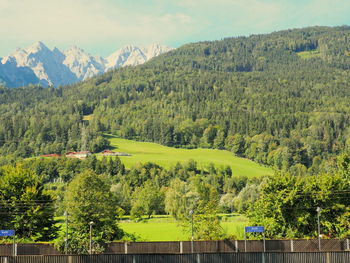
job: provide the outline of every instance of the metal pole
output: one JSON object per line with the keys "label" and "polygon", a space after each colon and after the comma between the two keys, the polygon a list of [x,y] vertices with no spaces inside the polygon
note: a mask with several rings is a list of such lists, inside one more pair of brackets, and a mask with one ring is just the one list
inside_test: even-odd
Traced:
{"label": "metal pole", "polygon": [[16,256],[15,245],[15,234],[13,237],[13,256]]}
{"label": "metal pole", "polygon": [[245,252],[247,252],[247,246],[246,233],[245,226],[244,228],[244,238],[245,244],[244,242],[245,246]]}
{"label": "metal pole", "polygon": [[265,239],[265,235],[263,231],[263,251],[266,252],[266,246]]}
{"label": "metal pole", "polygon": [[317,207],[317,216],[318,232],[318,246],[320,252],[321,250],[321,243],[320,228],[320,214],[321,208],[319,207]]}
{"label": "metal pole", "polygon": [[67,256],[68,252],[68,213],[69,212],[65,211],[66,223],[66,231],[65,246],[65,253]]}
{"label": "metal pole", "polygon": [[190,210],[191,220],[191,252],[193,255],[194,251],[194,234],[193,219],[193,215],[194,211],[192,210]]}
{"label": "metal pole", "polygon": [[89,249],[89,253],[92,254],[92,225],[95,223],[92,221],[89,223],[90,227],[90,236]]}

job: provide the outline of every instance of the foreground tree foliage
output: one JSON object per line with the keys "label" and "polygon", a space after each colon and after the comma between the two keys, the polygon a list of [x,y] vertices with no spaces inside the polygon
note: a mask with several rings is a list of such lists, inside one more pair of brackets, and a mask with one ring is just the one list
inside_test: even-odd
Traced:
{"label": "foreground tree foliage", "polygon": [[195,205],[198,201],[199,197],[197,192],[190,190],[190,185],[185,182],[180,180],[179,178],[176,178],[171,181],[166,193],[165,200],[165,210],[168,214],[172,215],[175,219],[180,220],[187,219],[189,211],[193,210],[195,209]]}
{"label": "foreground tree foliage", "polygon": [[149,219],[152,214],[164,214],[164,209],[162,204],[164,203],[164,194],[159,187],[157,187],[151,180],[147,180],[141,187],[136,187],[133,193],[132,198],[132,208],[130,212],[131,217],[140,219],[143,215],[147,215]]}
{"label": "foreground tree foliage", "polygon": [[110,183],[107,177],[102,175],[98,175],[94,172],[90,170],[85,170],[74,178],[69,184],[65,194],[64,202],[66,210],[69,216],[70,226],[69,250],[72,252],[87,252],[88,247],[90,222],[92,223],[94,246],[94,251],[100,251],[102,244],[122,237],[123,231],[119,229],[116,220],[116,203],[110,190]]}
{"label": "foreground tree foliage", "polygon": [[[118,157],[97,159],[93,155],[85,160],[57,158],[19,160],[13,164],[13,158],[8,159],[9,164],[0,168],[0,222],[2,228],[15,229],[19,237],[34,240],[48,240],[54,238],[57,233],[52,216],[62,217],[64,211],[68,210],[69,228],[69,252],[87,253],[89,236],[89,222],[94,221],[93,228],[94,253],[102,251],[105,243],[115,240],[135,240],[136,236],[124,234],[119,228],[117,222],[125,215],[132,215],[131,219],[142,220],[156,213],[162,214],[167,213],[175,217],[189,234],[192,221],[189,212],[193,210],[193,218],[196,240],[234,238],[231,233],[223,233],[217,213],[238,212],[249,215],[251,225],[265,225],[268,238],[307,238],[316,236],[317,206],[321,207],[321,232],[326,235],[338,238],[349,237],[350,201],[350,159],[348,154],[342,154],[334,164],[337,168],[331,173],[321,173],[314,175],[303,174],[298,175],[282,172],[267,178],[252,178],[232,176],[230,167],[216,167],[212,165],[200,168],[193,160],[182,164],[178,163],[167,169],[151,163],[139,164],[129,169],[125,169]],[[64,250],[64,231],[59,231],[62,235],[57,243],[58,247]]]}
{"label": "foreground tree foliage", "polygon": [[261,225],[266,226],[266,236],[272,238],[292,238],[317,237],[317,207],[321,208],[320,216],[321,226],[321,232],[330,238],[335,237],[345,238],[350,236],[349,220],[350,204],[350,189],[349,170],[344,171],[341,166],[337,173],[331,174],[322,174],[310,176],[294,176],[284,173],[269,178],[260,185],[260,197],[250,208],[248,215],[252,224]]}
{"label": "foreground tree foliage", "polygon": [[10,167],[12,166],[2,166],[0,170],[0,229],[15,229],[17,238],[46,241],[52,239],[57,235],[56,231],[59,229],[55,226],[54,213],[54,200],[50,195],[45,193],[43,184],[39,177],[34,173],[31,170],[25,169],[20,166]]}
{"label": "foreground tree foliage", "polygon": [[[219,197],[218,193],[215,188],[213,188],[207,185],[205,193],[206,197],[199,198],[197,206],[193,210],[194,236],[195,240],[221,240],[227,237],[224,232],[223,228],[221,227],[220,222],[218,217],[219,209],[218,205],[219,201]],[[187,230],[190,228],[188,226]]]}

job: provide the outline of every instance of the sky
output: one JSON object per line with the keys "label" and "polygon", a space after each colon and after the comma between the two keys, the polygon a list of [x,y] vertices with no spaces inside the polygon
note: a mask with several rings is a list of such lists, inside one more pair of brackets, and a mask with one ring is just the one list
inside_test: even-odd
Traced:
{"label": "sky", "polygon": [[30,46],[33,42],[41,41],[51,48],[57,47],[62,50],[72,46],[78,46],[93,55],[107,56],[123,46],[130,44],[138,46],[144,46],[157,42],[175,48],[187,43],[211,40],[218,40],[228,37],[265,33],[286,29],[319,25],[324,26],[331,26],[350,25],[350,0],[0,0],[0,57],[7,55],[19,47],[24,48]]}

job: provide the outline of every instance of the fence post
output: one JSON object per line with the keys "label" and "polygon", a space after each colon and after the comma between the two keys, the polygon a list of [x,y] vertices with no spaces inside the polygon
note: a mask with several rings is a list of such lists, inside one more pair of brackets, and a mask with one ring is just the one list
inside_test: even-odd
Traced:
{"label": "fence post", "polygon": [[183,254],[183,241],[180,241],[180,254]]}
{"label": "fence post", "polygon": [[266,243],[264,231],[263,233],[263,252],[266,252],[266,244],[265,241]]}
{"label": "fence post", "polygon": [[4,258],[4,263],[5,263],[9,262],[7,261],[7,257]]}
{"label": "fence post", "polygon": [[346,244],[346,250],[348,250],[349,252],[350,248],[350,242],[348,238],[346,241],[347,246]]}
{"label": "fence post", "polygon": [[330,253],[328,252],[326,253],[327,259],[327,263],[331,263],[330,258]]}
{"label": "fence post", "polygon": [[291,252],[294,252],[294,244],[293,240],[290,240]]}
{"label": "fence post", "polygon": [[197,263],[200,263],[200,254],[197,254]]}
{"label": "fence post", "polygon": [[128,245],[126,241],[124,244],[124,250],[125,254],[128,254]]}
{"label": "fence post", "polygon": [[235,248],[236,252],[240,251],[238,249],[238,240],[235,240]]}

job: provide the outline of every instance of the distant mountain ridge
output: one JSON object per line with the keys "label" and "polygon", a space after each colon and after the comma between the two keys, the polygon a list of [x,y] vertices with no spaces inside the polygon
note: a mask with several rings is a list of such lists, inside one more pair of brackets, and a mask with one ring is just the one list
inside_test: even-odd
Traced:
{"label": "distant mountain ridge", "polygon": [[18,48],[10,55],[0,59],[0,82],[4,83],[6,87],[13,87],[24,86],[30,84],[39,84],[45,86],[51,85],[56,86],[70,84],[87,79],[96,75],[101,74],[111,69],[127,66],[135,66],[144,63],[154,57],[173,49],[157,43],[144,47],[139,47],[131,45],[126,46],[116,51],[106,58],[98,56],[92,56],[80,48],[75,46],[68,49],[63,52],[56,48],[51,50],[43,43],[39,41],[25,49]]}

